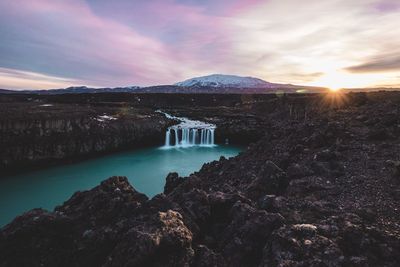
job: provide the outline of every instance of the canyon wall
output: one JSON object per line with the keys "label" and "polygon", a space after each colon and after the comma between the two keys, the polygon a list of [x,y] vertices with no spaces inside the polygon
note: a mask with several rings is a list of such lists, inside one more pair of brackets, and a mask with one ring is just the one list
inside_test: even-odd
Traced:
{"label": "canyon wall", "polygon": [[10,170],[19,168],[47,165],[56,162],[81,159],[87,157],[124,149],[136,148],[148,145],[157,145],[162,144],[165,130],[173,121],[166,119],[163,115],[155,113],[150,109],[136,109],[129,107],[93,107],[81,105],[77,105],[30,103],[17,103],[2,103],[1,110],[2,115],[0,119],[0,170]]}

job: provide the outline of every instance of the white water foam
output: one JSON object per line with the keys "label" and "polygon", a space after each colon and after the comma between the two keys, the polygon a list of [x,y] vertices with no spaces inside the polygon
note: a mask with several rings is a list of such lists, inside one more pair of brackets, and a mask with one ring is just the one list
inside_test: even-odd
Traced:
{"label": "white water foam", "polygon": [[166,113],[158,110],[157,112],[164,114],[168,118],[177,120],[181,122],[176,125],[170,126],[167,130],[165,136],[165,142],[164,149],[173,148],[183,148],[196,146],[207,147],[211,147],[215,146],[215,139],[214,137],[215,133],[216,125],[190,119],[182,117],[176,117]]}

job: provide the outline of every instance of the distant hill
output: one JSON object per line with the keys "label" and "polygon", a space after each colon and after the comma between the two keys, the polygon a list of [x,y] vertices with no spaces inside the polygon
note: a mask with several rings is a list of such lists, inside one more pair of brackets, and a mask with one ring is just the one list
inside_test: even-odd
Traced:
{"label": "distant hill", "polygon": [[250,77],[244,77],[232,75],[214,74],[206,76],[198,77],[189,79],[175,84],[176,86],[185,87],[213,87],[217,88],[219,87],[240,88],[273,88],[279,85],[277,84],[270,83],[258,78]]}
{"label": "distant hill", "polygon": [[[63,89],[59,89],[41,90],[35,91],[35,93],[44,94],[69,94],[90,93],[96,93],[115,92],[131,92],[139,88],[141,88],[136,86],[127,87],[107,88],[91,88],[84,86],[80,86],[82,87],[70,87]],[[33,91],[28,91],[31,92]]]}
{"label": "distant hill", "polygon": [[81,86],[79,87],[71,87],[58,89],[36,90],[12,90],[0,89],[0,94],[39,94],[44,95],[67,94],[72,94],[93,93],[99,93],[122,92],[133,92],[141,87],[135,86],[127,87],[105,88],[90,88],[85,86]]}
{"label": "distant hill", "polygon": [[4,89],[0,89],[0,94],[16,94],[14,93],[19,92],[17,91]]}

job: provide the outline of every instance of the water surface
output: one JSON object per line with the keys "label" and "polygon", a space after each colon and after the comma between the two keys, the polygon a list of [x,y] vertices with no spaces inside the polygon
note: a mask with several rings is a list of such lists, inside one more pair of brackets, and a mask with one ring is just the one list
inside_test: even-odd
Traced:
{"label": "water surface", "polygon": [[163,191],[166,175],[170,172],[178,172],[180,176],[186,176],[195,171],[199,170],[204,163],[216,160],[221,156],[229,157],[237,155],[240,151],[239,147],[218,145],[214,147],[197,147],[164,149],[156,148],[151,148],[119,153],[77,163],[53,167],[21,174],[0,179],[0,227],[8,223],[16,216],[31,209],[40,207],[50,210],[67,200],[74,192],[89,189],[97,185],[103,180],[111,176],[127,176],[131,184],[139,191],[150,197]]}

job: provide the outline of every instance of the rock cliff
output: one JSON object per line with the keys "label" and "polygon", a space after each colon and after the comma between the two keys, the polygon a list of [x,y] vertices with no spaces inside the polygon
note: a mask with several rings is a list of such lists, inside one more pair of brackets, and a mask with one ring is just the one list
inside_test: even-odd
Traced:
{"label": "rock cliff", "polygon": [[157,145],[163,142],[165,128],[173,122],[149,109],[136,109],[130,106],[114,107],[95,107],[83,105],[59,104],[45,104],[40,103],[2,103],[0,125],[0,169],[7,170],[26,167],[46,165],[56,162],[86,158],[91,156],[123,149],[132,148],[148,145]]}

